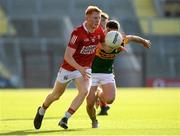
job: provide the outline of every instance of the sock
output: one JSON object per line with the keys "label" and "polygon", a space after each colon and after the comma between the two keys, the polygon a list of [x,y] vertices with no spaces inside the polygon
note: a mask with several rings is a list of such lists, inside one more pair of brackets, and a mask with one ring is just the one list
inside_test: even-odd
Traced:
{"label": "sock", "polygon": [[39,110],[39,114],[42,115],[46,114],[45,113],[45,110],[42,106]]}
{"label": "sock", "polygon": [[65,117],[69,119],[71,116],[72,115],[68,112],[66,112],[65,115]]}
{"label": "sock", "polygon": [[106,107],[107,105],[107,104],[101,101],[100,102],[100,106],[102,107]]}
{"label": "sock", "polygon": [[97,120],[96,117],[92,117],[90,118],[92,122]]}
{"label": "sock", "polygon": [[75,112],[75,110],[74,110],[70,108],[69,108],[67,112],[65,113],[65,117],[69,119]]}

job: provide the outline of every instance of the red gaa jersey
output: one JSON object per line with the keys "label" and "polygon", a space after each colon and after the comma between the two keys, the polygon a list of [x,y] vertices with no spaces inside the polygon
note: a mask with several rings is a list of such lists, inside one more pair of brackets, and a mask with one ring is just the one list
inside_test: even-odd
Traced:
{"label": "red gaa jersey", "polygon": [[[71,48],[76,49],[75,53],[74,53],[73,57],[78,64],[84,67],[88,67],[90,68],[94,57],[95,55],[95,51],[97,46],[99,42],[104,42],[105,34],[103,30],[100,26],[92,33],[88,32],[85,26],[85,23],[82,23],[84,24],[79,27],[78,27],[72,32],[70,40],[68,46]],[[69,71],[72,71],[77,70],[65,61],[67,60],[64,60],[62,65],[61,67]]]}

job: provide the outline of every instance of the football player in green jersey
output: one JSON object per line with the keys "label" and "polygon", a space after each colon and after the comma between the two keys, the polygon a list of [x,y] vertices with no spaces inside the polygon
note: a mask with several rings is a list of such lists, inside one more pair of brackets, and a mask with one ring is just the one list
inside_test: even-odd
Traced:
{"label": "football player in green jersey", "polygon": [[[99,99],[97,99],[96,103],[96,107],[97,109],[100,105],[100,113],[99,111],[98,115],[107,115],[107,111],[111,108],[110,107],[107,103],[105,103]],[[106,25],[109,19],[109,15],[107,13],[103,12],[102,12],[101,16],[101,20],[100,24],[101,26],[104,30],[105,32],[106,28]],[[98,87],[97,92],[99,91],[100,92],[102,90],[101,87]],[[120,28],[120,26],[117,27]],[[122,46],[121,48],[123,49]]]}
{"label": "football player in green jersey", "polygon": [[[112,51],[107,53],[100,47],[96,50],[96,54],[92,64],[92,85],[89,93],[86,99],[87,101],[87,107],[86,105],[87,112],[92,122],[92,128],[97,128],[98,126],[98,122],[96,116],[96,110],[94,107],[94,106],[97,99],[98,97],[103,103],[112,104],[115,99],[116,91],[116,86],[113,71],[113,65],[115,57],[122,51],[122,48],[112,49]],[[134,42],[139,43],[145,47],[146,48],[150,48],[151,44],[150,41],[145,39],[138,36],[132,35],[126,35],[125,37],[124,35],[123,41],[121,45],[124,46],[130,42]],[[106,25],[106,31],[108,32],[112,30],[120,31],[120,26],[118,21],[114,20],[109,20]],[[99,86],[101,86],[102,90],[97,92],[98,85]]]}
{"label": "football player in green jersey", "polygon": [[[107,115],[107,112],[110,108],[111,107],[107,105],[109,104],[105,103],[99,99],[97,99],[96,102],[96,107],[97,109],[100,105],[100,113],[99,111],[98,115]],[[109,19],[109,15],[107,13],[103,12],[102,12],[101,16],[101,20],[100,24],[105,31],[106,29],[106,25]],[[100,91],[101,91],[103,90],[99,87],[98,86],[97,92]]]}

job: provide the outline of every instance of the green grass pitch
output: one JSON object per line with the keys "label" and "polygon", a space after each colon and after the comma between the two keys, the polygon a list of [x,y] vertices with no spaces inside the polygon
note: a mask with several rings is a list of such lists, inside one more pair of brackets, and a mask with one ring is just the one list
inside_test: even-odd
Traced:
{"label": "green grass pitch", "polygon": [[61,99],[53,103],[47,111],[40,130],[35,130],[33,126],[33,120],[38,106],[41,105],[46,96],[52,89],[0,89],[0,135],[45,135],[74,136],[118,136],[122,135],[127,136],[176,136],[180,135],[180,88],[173,89],[173,88],[166,89],[150,88],[142,89],[144,88],[119,88],[117,92],[117,96],[115,102],[111,106],[108,116],[98,116],[98,119],[101,126],[97,129],[92,129],[90,120],[86,112],[86,101],[71,118],[69,121],[69,129],[65,130],[61,128],[57,125],[60,119],[64,114],[77,92],[76,90],[67,89]]}

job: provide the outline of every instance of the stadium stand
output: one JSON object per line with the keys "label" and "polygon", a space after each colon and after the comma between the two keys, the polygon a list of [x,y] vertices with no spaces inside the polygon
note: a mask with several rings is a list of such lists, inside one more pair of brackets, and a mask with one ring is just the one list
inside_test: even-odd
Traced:
{"label": "stadium stand", "polygon": [[[178,55],[180,50],[179,46],[180,44],[179,36],[158,36],[152,35],[149,37],[152,41],[154,46],[153,45],[150,51],[148,51],[147,58],[149,58],[147,64],[147,70],[148,68],[147,76],[150,77],[159,77],[166,78],[179,77],[180,73],[178,69],[177,68],[180,64],[178,61],[180,56]],[[173,61],[174,65],[170,63]],[[155,59],[149,59],[153,57]],[[173,73],[176,73],[176,75],[173,75]],[[172,69],[171,71],[172,67],[174,67],[173,70]]]}
{"label": "stadium stand", "polygon": [[134,0],[134,5],[136,10],[136,14],[141,17],[154,17],[158,15],[156,14],[153,2],[153,0],[146,0],[146,2],[143,1],[145,0]]}
{"label": "stadium stand", "polygon": [[8,21],[8,19],[3,10],[1,6],[0,7],[0,29],[1,27],[0,32],[0,36],[15,35],[16,32],[15,31],[14,27],[12,26],[11,25]]}
{"label": "stadium stand", "polygon": [[144,33],[146,34],[163,35],[180,35],[180,19],[174,18],[170,19],[164,18],[141,18],[140,20],[141,28],[142,28]]}
{"label": "stadium stand", "polygon": [[170,17],[180,17],[180,7],[179,9],[180,5],[180,1],[178,0],[165,0],[163,4],[163,11],[165,16]]}
{"label": "stadium stand", "polygon": [[[68,0],[64,1],[60,0],[31,0],[27,1],[23,0],[0,0],[0,28],[1,26],[0,33],[8,32],[13,28],[15,36],[9,33],[5,36],[0,34],[1,38],[0,39],[1,50],[0,59],[3,63],[16,79],[16,85],[19,87],[50,87],[53,85],[59,65],[63,58],[65,47],[69,38],[69,34],[73,27],[82,23],[84,16],[84,11],[88,5],[96,5],[109,14],[112,19],[116,19],[120,21],[122,29],[126,34],[134,34],[142,36],[151,40],[153,45],[151,49],[147,51],[141,47],[131,44],[132,52],[126,54],[122,53],[117,60],[115,64],[115,72],[124,74],[116,77],[118,86],[145,86],[146,79],[151,78],[180,78],[180,72],[179,70],[180,66],[180,58],[178,54],[180,51],[180,28],[179,17],[173,18],[166,18],[162,4],[165,0],[158,1],[156,0],[104,0],[103,1],[91,0],[81,1],[83,0]],[[137,70],[135,65],[129,61],[133,56],[141,67]]]}
{"label": "stadium stand", "polygon": [[[177,19],[171,18],[169,18],[159,17],[156,11],[159,11],[159,10],[155,8],[160,8],[160,11],[161,11],[165,10],[163,6],[162,5],[168,5],[167,2],[168,1],[162,1],[156,2],[158,1],[148,0],[146,3],[142,1],[144,0],[135,0],[134,3],[137,15],[138,16],[140,21],[140,25],[142,30],[145,34],[165,35],[179,35],[180,33],[180,19],[176,18]],[[177,3],[173,3],[174,6],[178,6],[178,4]],[[173,1],[169,2],[172,3],[172,2]],[[161,6],[156,6],[159,5]],[[161,5],[159,4],[163,4]],[[167,11],[163,11],[165,12]],[[171,4],[170,5],[171,7]],[[176,11],[176,8],[175,9]]]}

